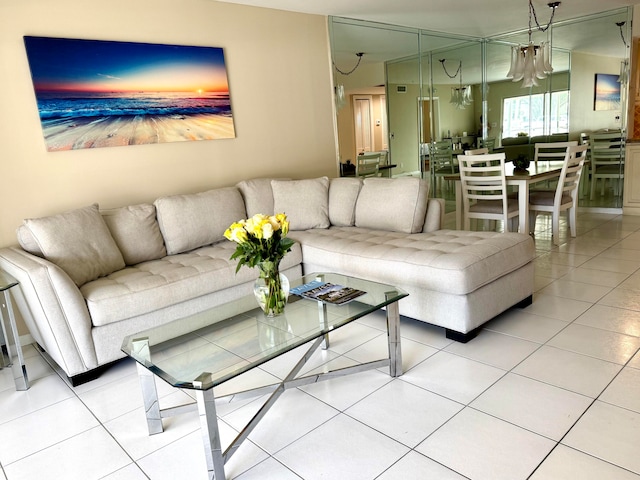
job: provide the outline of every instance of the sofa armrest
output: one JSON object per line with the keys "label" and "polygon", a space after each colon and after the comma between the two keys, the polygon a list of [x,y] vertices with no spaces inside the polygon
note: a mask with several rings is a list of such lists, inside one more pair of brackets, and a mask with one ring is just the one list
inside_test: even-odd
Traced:
{"label": "sofa armrest", "polygon": [[443,229],[445,216],[445,203],[444,199],[436,198],[428,198],[427,211],[425,221],[422,232],[431,232]]}
{"label": "sofa armrest", "polygon": [[17,247],[0,248],[0,267],[19,281],[22,295],[16,296],[17,310],[25,322],[32,336],[69,377],[88,371],[98,366],[91,330],[93,325],[84,299],[79,289],[65,272],[54,264],[42,258],[32,255]]}

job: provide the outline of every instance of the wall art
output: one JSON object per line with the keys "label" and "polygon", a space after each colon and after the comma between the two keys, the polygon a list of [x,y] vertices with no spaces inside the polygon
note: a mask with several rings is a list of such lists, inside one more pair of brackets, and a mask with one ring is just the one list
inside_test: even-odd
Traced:
{"label": "wall art", "polygon": [[234,138],[235,133],[224,54],[222,48],[25,36],[24,40],[47,150],[52,151],[117,146]]}
{"label": "wall art", "polygon": [[620,110],[621,108],[620,91],[621,93],[620,85],[617,74],[595,74],[594,99],[594,110]]}

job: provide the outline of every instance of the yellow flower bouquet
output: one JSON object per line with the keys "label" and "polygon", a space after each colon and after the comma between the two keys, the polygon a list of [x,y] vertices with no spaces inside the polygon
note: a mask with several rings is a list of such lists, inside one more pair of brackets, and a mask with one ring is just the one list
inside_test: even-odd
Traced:
{"label": "yellow flower bouquet", "polygon": [[254,288],[254,292],[263,311],[269,316],[282,315],[288,296],[288,288],[285,289],[283,283],[288,287],[288,279],[279,273],[279,264],[286,253],[290,251],[294,241],[286,237],[289,230],[289,223],[284,213],[280,213],[271,216],[257,214],[250,218],[233,223],[224,233],[225,238],[236,243],[236,249],[230,258],[238,260],[236,272],[244,265],[252,268],[257,266],[260,270],[260,277]]}

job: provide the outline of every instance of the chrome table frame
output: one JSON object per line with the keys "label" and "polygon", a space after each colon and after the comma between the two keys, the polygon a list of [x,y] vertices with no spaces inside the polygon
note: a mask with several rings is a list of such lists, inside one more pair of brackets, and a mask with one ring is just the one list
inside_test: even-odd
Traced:
{"label": "chrome table frame", "polygon": [[[0,343],[0,368],[7,366],[11,366],[16,390],[23,391],[29,389],[29,382],[24,357],[21,346],[13,309],[10,293],[10,289],[14,287],[19,287],[19,282],[4,272],[0,272],[0,289],[3,295],[3,301],[0,307],[0,337],[4,337],[4,344]],[[8,314],[8,322],[3,313],[5,309]],[[5,354],[8,360],[5,363]]]}
{"label": "chrome table frame", "polygon": [[[540,161],[538,162],[532,162],[526,172],[514,172],[515,167],[511,162],[505,163],[506,182],[508,186],[516,186],[518,190],[519,210],[519,232],[529,234],[529,191],[530,185],[540,182],[559,178],[561,173],[564,162],[558,161],[546,162],[548,161]],[[456,210],[456,229],[461,230],[463,223],[462,189],[459,175],[453,175],[449,176],[445,176],[445,180],[455,180]]]}
{"label": "chrome table frame", "polygon": [[[305,354],[297,363],[282,382],[272,385],[261,387],[241,393],[242,396],[254,396],[273,392],[260,409],[231,443],[226,450],[222,452],[213,388],[196,390],[196,403],[161,409],[155,382],[156,375],[149,369],[138,362],[137,367],[142,393],[149,435],[163,432],[162,419],[198,409],[201,431],[209,476],[210,480],[226,480],[224,466],[285,390],[354,373],[388,366],[390,376],[395,377],[402,375],[402,359],[398,300],[386,305],[388,357],[383,359],[331,371],[295,378],[319,346],[325,349],[329,348],[329,334],[321,334],[313,341]],[[148,336],[133,339],[132,344],[137,358],[151,360],[150,348]],[[318,301],[319,318],[321,323],[327,323],[327,305]],[[203,372],[195,383],[195,387],[211,383],[211,373]],[[385,297],[392,298],[398,292],[389,292]]]}

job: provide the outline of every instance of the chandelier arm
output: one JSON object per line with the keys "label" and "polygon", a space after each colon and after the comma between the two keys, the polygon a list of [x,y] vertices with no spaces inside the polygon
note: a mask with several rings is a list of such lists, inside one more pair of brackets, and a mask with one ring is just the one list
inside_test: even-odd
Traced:
{"label": "chandelier arm", "polygon": [[[552,24],[556,9],[561,2],[557,2],[549,3],[548,6],[552,9],[552,13],[549,21],[545,27],[542,27],[539,23],[534,7],[531,0],[529,0],[530,10],[530,16],[532,13],[537,29],[542,32],[546,32]],[[530,26],[529,34],[531,34],[531,24]]]}
{"label": "chandelier arm", "polygon": [[619,27],[620,33],[621,38],[625,47],[628,47],[627,43],[624,37],[623,30],[623,28],[622,27],[627,23],[624,21],[620,22],[616,22],[616,25]]}
{"label": "chandelier arm", "polygon": [[440,59],[439,61],[441,62],[443,69],[446,75],[451,79],[455,79],[460,72],[461,70],[461,60],[460,62],[457,70],[455,74],[453,75],[449,74],[449,73],[447,70],[445,65],[446,59]]}
{"label": "chandelier arm", "polygon": [[351,70],[347,72],[343,71],[336,65],[335,61],[332,62],[336,70],[341,74],[345,76],[347,76],[351,74],[357,69],[360,64],[361,61],[364,54],[363,52],[359,52],[355,54],[358,56],[358,60],[356,64]]}

